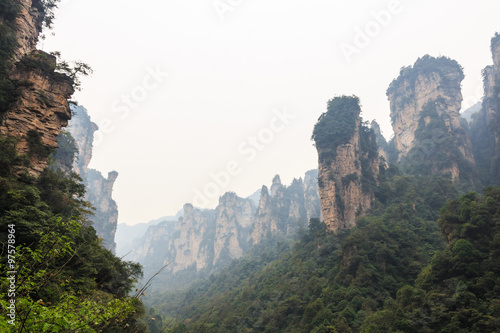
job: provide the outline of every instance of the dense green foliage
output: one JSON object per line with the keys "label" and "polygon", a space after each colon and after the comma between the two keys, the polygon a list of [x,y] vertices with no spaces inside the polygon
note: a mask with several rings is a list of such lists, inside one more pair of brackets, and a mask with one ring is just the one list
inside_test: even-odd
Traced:
{"label": "dense green foliage", "polygon": [[54,164],[53,168],[56,168],[61,170],[66,171],[72,170],[76,157],[77,159],[78,150],[76,142],[71,133],[65,130],[62,130],[57,139],[58,148],[52,153],[49,164]]}
{"label": "dense green foliage", "polygon": [[327,163],[335,158],[337,147],[350,141],[355,134],[356,128],[356,122],[359,117],[361,110],[359,103],[359,98],[355,96],[342,96],[333,98],[328,102],[327,111],[320,116],[316,125],[315,125],[312,137],[319,152],[319,161]]}
{"label": "dense green foliage", "polygon": [[[166,298],[162,295],[156,295],[152,302],[164,317],[180,318],[187,331],[214,332],[360,332],[388,304],[398,298],[398,290],[408,285],[414,286],[419,275],[431,261],[432,256],[445,247],[435,222],[438,217],[439,208],[448,200],[456,196],[456,191],[450,181],[439,177],[423,177],[417,178],[399,175],[396,170],[390,169],[383,172],[384,181],[377,193],[377,204],[372,216],[361,218],[356,228],[332,235],[325,232],[325,226],[318,220],[311,220],[309,229],[296,244],[278,243],[265,248],[259,246],[259,250],[232,263],[227,269],[203,283],[193,286],[184,298],[179,294]],[[382,330],[372,332],[390,332]]]}
{"label": "dense green foliage", "polygon": [[15,142],[11,139],[0,138],[0,238],[3,250],[0,257],[1,272],[0,291],[2,302],[2,317],[6,319],[8,282],[6,278],[8,259],[7,245],[9,225],[15,230],[16,300],[16,325],[12,326],[2,319],[1,324],[2,331],[47,332],[71,331],[76,332],[91,332],[101,330],[108,332],[126,332],[125,327],[137,327],[137,319],[143,310],[139,300],[126,297],[142,273],[139,265],[131,262],[124,262],[103,247],[91,224],[91,208],[83,199],[85,189],[75,174],[68,178],[59,171],[47,169],[36,179],[20,172],[20,166],[26,165],[26,159],[17,155],[15,149]]}
{"label": "dense green foliage", "polygon": [[451,333],[488,332],[499,332],[500,326],[500,188],[487,188],[482,196],[472,192],[457,200],[450,201],[443,207],[438,223],[441,232],[446,236],[447,244],[445,249],[436,253],[429,266],[422,271],[414,285],[407,285],[399,290],[395,299],[387,303],[384,309],[370,316],[362,328],[367,332],[447,332]]}

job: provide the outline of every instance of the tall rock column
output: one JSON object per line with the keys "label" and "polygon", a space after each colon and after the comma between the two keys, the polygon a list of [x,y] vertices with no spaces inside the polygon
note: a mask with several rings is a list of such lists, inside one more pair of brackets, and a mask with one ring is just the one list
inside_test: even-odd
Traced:
{"label": "tall rock column", "polygon": [[[485,95],[483,101],[483,109],[485,113],[485,118],[488,128],[485,130],[489,131],[492,141],[492,149],[491,174],[491,178],[500,179],[500,35],[498,32],[491,42],[491,48],[493,60],[493,66],[486,67],[483,72],[484,78],[484,85]],[[498,180],[495,184],[499,184]]]}
{"label": "tall rock column", "polygon": [[227,264],[233,259],[241,257],[245,251],[249,249],[249,236],[251,228],[253,224],[255,207],[253,202],[249,199],[245,199],[238,197],[234,192],[227,192],[219,200],[219,204],[215,211],[216,221],[216,225],[214,245],[214,264]]}
{"label": "tall rock column", "polygon": [[103,238],[103,245],[110,250],[114,251],[116,246],[115,241],[115,235],[118,222],[118,207],[112,196],[113,186],[119,174],[115,171],[110,172],[106,179],[99,171],[88,168],[92,156],[94,133],[98,128],[96,124],[92,122],[85,108],[81,106],[72,106],[73,117],[69,123],[68,131],[74,139],[78,150],[77,158],[73,162],[73,170],[80,175],[86,187],[86,191],[85,200],[89,201],[95,209],[94,215],[91,219],[94,223],[93,225],[99,237]]}
{"label": "tall rock column", "polygon": [[401,70],[400,76],[391,83],[387,91],[387,95],[390,102],[391,117],[394,134],[393,144],[398,154],[397,159],[408,172],[420,174],[432,174],[449,175],[452,180],[472,183],[476,183],[477,174],[471,141],[468,134],[460,123],[460,112],[462,102],[461,83],[464,78],[463,70],[457,62],[446,57],[434,58],[427,55],[418,59],[413,66],[406,67]]}
{"label": "tall rock column", "polygon": [[319,162],[319,170],[318,183],[324,222],[331,231],[354,227],[358,216],[366,214],[370,211],[374,197],[372,187],[375,183],[379,173],[378,152],[373,131],[361,123],[359,100],[356,96],[344,96],[334,98],[328,102],[328,108],[326,113],[322,114],[314,128],[313,138],[318,152]]}
{"label": "tall rock column", "polygon": [[118,176],[116,171],[109,172],[107,178],[104,178],[100,172],[90,168],[85,179],[87,189],[86,198],[92,205],[95,209],[92,219],[94,223],[93,226],[96,230],[97,234],[103,239],[103,245],[108,249],[114,252],[116,247],[114,239],[118,221],[118,208],[116,203],[112,198],[113,186]]}

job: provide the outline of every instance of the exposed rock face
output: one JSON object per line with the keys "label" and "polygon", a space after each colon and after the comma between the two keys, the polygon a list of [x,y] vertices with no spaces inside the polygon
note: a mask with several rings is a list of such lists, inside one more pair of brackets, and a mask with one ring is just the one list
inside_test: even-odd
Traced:
{"label": "exposed rock face", "polygon": [[398,154],[397,160],[409,168],[418,172],[426,171],[435,174],[449,174],[453,180],[472,181],[474,177],[469,170],[466,175],[462,174],[465,170],[474,169],[475,163],[470,137],[461,125],[459,113],[462,101],[461,84],[464,77],[462,69],[457,62],[444,57],[438,58],[426,56],[418,59],[414,65],[402,69],[399,77],[392,82],[387,92],[390,103],[392,124],[394,132],[393,143]]}
{"label": "exposed rock face", "polygon": [[[312,217],[320,218],[320,212],[316,209],[319,203],[318,198],[318,189],[316,184],[316,196],[312,195],[308,192],[309,197],[306,196],[304,182],[300,179],[295,179],[289,187],[282,186],[278,176],[273,179],[272,191],[270,196],[267,186],[263,186],[261,193],[261,198],[255,216],[255,222],[252,229],[251,240],[251,244],[258,244],[269,235],[275,235],[290,236],[297,232],[298,229],[307,227],[309,219],[308,211]],[[313,191],[314,183],[310,182],[308,191]]]}
{"label": "exposed rock face", "polygon": [[73,80],[63,74],[55,73],[56,63],[56,58],[44,52],[35,50],[36,45],[45,15],[42,2],[38,0],[19,0],[20,12],[16,19],[15,34],[17,38],[18,48],[14,50],[14,54],[11,60],[12,66],[8,77],[16,87],[16,98],[2,116],[0,123],[0,134],[19,139],[17,150],[22,155],[29,154],[32,165],[27,171],[36,177],[46,168],[49,155],[49,149],[57,147],[57,139],[62,127],[66,126],[71,116],[68,100],[74,92]]}
{"label": "exposed rock face", "polygon": [[281,189],[283,186],[281,182],[280,176],[278,175],[277,175],[273,178],[272,183],[271,190],[271,194],[272,196],[276,196],[279,189]]}
{"label": "exposed rock face", "polygon": [[230,192],[221,197],[219,205],[216,209],[216,230],[214,246],[214,263],[220,263],[227,264],[234,258],[240,258],[249,246],[248,237],[254,221],[254,216],[255,208],[253,202],[249,199],[244,199],[240,198],[234,193]]}
{"label": "exposed rock face", "polygon": [[305,208],[308,222],[312,218],[318,218],[323,221],[321,203],[319,195],[318,180],[318,169],[306,172],[304,180],[304,190]]}
{"label": "exposed rock face", "polygon": [[493,66],[488,66],[483,70],[484,82],[484,90],[485,94],[483,99],[482,108],[477,114],[473,116],[470,126],[474,149],[478,167],[481,172],[483,184],[488,185],[500,185],[500,36],[497,32],[491,43],[491,48],[493,60]]}
{"label": "exposed rock face", "polygon": [[18,48],[15,52],[15,56],[14,61],[19,61],[24,56],[34,50],[38,41],[38,37],[42,30],[43,22],[45,15],[42,3],[40,0],[19,0],[17,1],[21,6],[20,13],[16,20],[17,29],[16,34],[18,44]]}
{"label": "exposed rock face", "polygon": [[93,147],[94,133],[98,130],[98,126],[92,122],[88,113],[82,106],[72,106],[73,117],[69,124],[68,130],[76,141],[79,153],[73,164],[73,170],[79,174],[82,178],[86,177],[88,170],[88,166],[92,158],[92,151]]}
{"label": "exposed rock face", "polygon": [[264,185],[258,208],[252,199],[239,197],[234,193],[227,193],[219,199],[219,204],[215,210],[200,210],[187,203],[184,207],[183,217],[176,222],[162,222],[155,226],[150,226],[138,247],[132,254],[132,259],[141,262],[144,266],[147,275],[164,265],[168,265],[166,269],[168,273],[165,279],[173,286],[184,285],[197,277],[208,274],[227,265],[232,260],[240,257],[254,245],[258,244],[268,236],[289,237],[295,234],[299,228],[307,228],[308,217],[319,217],[321,213],[316,174],[313,170],[306,174],[306,184],[300,179],[295,181],[288,187],[282,185],[278,175],[273,180],[274,196],[270,195],[268,189]]}
{"label": "exposed rock face", "polygon": [[116,203],[112,198],[113,186],[118,176],[116,171],[109,172],[107,178],[104,178],[100,172],[93,169],[89,169],[87,174],[86,183],[87,192],[86,193],[86,198],[92,205],[95,209],[92,219],[94,223],[93,225],[97,233],[103,240],[103,245],[108,249],[114,252],[116,245],[114,241],[118,220],[118,208]]}
{"label": "exposed rock face", "polygon": [[491,124],[492,131],[495,140],[496,150],[498,153],[500,144],[500,70],[500,35],[498,34],[492,39],[491,48],[494,65],[486,67],[484,71],[485,80],[484,85],[485,91],[485,95],[483,103],[483,107],[486,112],[488,124]]}
{"label": "exposed rock face", "polygon": [[118,210],[117,205],[112,196],[113,186],[118,176],[116,170],[109,173],[105,179],[99,171],[92,169],[87,169],[92,157],[92,145],[94,137],[94,133],[98,128],[96,124],[92,122],[85,108],[78,106],[73,106],[72,109],[74,116],[69,123],[68,131],[74,139],[78,150],[77,158],[74,161],[72,170],[80,175],[86,187],[86,193],[85,200],[89,201],[95,209],[92,219],[97,233],[103,240],[103,245],[114,252],[116,245],[114,239],[118,221]]}
{"label": "exposed rock face", "polygon": [[[11,73],[10,78],[18,88],[19,96],[2,118],[0,126],[0,133],[7,136],[19,138],[17,149],[20,154],[30,154],[30,147],[29,138],[32,133],[38,133],[37,144],[49,148],[57,148],[57,139],[62,127],[66,126],[71,116],[68,100],[74,92],[72,80],[61,74],[47,72],[39,68],[25,66],[19,62],[15,70]],[[40,174],[47,166],[48,154],[31,154],[32,168],[28,171],[35,176]],[[55,58],[40,51],[35,51],[29,58],[39,59],[55,66]]]}
{"label": "exposed rock face", "polygon": [[371,123],[371,127],[373,130],[375,135],[376,141],[377,147],[378,145],[378,151],[379,157],[384,159],[385,162],[383,166],[387,167],[389,163],[394,162],[392,158],[392,156],[389,145],[386,140],[382,134],[379,124],[374,120]]}
{"label": "exposed rock face", "polygon": [[370,183],[375,182],[379,173],[378,154],[373,132],[361,124],[359,101],[357,97],[342,96],[329,101],[328,111],[321,116],[315,127],[313,138],[315,139],[319,157],[319,191],[324,221],[330,231],[355,227],[357,216],[366,215],[371,209],[374,196]]}

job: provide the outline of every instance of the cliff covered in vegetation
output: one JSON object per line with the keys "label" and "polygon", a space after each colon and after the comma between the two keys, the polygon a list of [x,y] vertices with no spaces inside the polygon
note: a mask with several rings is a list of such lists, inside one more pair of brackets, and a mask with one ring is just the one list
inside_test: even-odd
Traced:
{"label": "cliff covered in vegetation", "polygon": [[468,133],[462,126],[459,113],[462,100],[461,83],[464,78],[463,70],[457,62],[446,57],[434,58],[427,55],[417,60],[413,66],[403,67],[399,77],[392,82],[387,91],[387,95],[390,101],[392,125],[394,132],[393,142],[397,155],[397,160],[405,170],[411,173],[441,174],[450,177],[453,181],[467,183],[473,185],[478,185],[476,165],[471,140]]}
{"label": "cliff covered in vegetation", "polygon": [[[90,204],[85,199],[85,187],[77,174],[70,171],[76,151],[75,142],[69,133],[61,130],[72,116],[68,100],[78,86],[78,73],[88,73],[89,67],[81,62],[76,69],[63,62],[56,62],[56,56],[34,49],[42,28],[50,26],[57,1],[47,0],[0,0],[0,238],[2,250],[0,256],[0,299],[1,311],[0,332],[122,332],[128,330],[145,331],[145,326],[140,322],[143,311],[140,294],[129,295],[143,272],[139,264],[123,261],[104,248],[92,225]],[[58,146],[62,147],[55,155],[51,155]]]}
{"label": "cliff covered in vegetation", "polygon": [[[371,129],[361,121],[359,102],[356,97],[337,97],[329,101],[327,112],[320,117],[313,133],[319,159],[319,185],[324,221],[311,219],[299,242],[281,241],[256,247],[220,272],[182,292],[150,295],[148,302],[156,307],[158,320],[179,318],[178,331],[225,332],[437,332],[479,333],[499,331],[500,265],[498,258],[499,238],[500,188],[489,187],[467,194],[467,188],[498,185],[497,135],[496,107],[500,101],[495,81],[499,38],[498,33],[492,40],[494,64],[485,70],[485,96],[482,108],[468,125],[458,117],[461,100],[460,83],[463,78],[462,70],[456,62],[446,58],[422,57],[412,67],[404,68],[388,90],[395,133],[394,139],[387,143],[374,122]],[[270,194],[280,193],[276,181]],[[268,189],[263,188],[263,197],[269,197]]]}
{"label": "cliff covered in vegetation", "polygon": [[355,97],[344,96],[332,99],[328,103],[327,112],[320,117],[314,129],[313,136],[319,156],[319,171],[318,182],[324,221],[328,229],[332,231],[354,227],[359,216],[365,215],[370,211],[374,198],[373,187],[376,183],[379,172],[378,149],[374,132],[361,122],[359,99]]}
{"label": "cliff covered in vegetation", "polygon": [[36,44],[43,24],[50,24],[52,6],[43,1],[37,0],[25,0],[19,1],[3,0],[6,11],[1,22],[2,36],[2,46],[0,78],[2,93],[0,97],[0,134],[17,139],[16,150],[22,155],[28,156],[31,163],[28,169],[31,174],[36,176],[41,174],[47,165],[47,161],[51,150],[57,147],[57,139],[62,127],[66,126],[71,116],[68,100],[74,92],[74,79],[59,69],[55,56],[36,50]]}

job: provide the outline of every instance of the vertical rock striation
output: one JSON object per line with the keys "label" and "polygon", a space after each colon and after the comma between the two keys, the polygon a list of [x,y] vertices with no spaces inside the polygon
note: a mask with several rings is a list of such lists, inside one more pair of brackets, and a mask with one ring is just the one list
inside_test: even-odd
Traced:
{"label": "vertical rock striation", "polygon": [[254,216],[255,208],[252,200],[239,198],[235,193],[229,192],[220,198],[219,204],[215,211],[216,225],[214,247],[214,263],[224,265],[229,263],[232,259],[241,257],[249,248],[249,243],[248,236],[254,221]]}
{"label": "vertical rock striation", "polygon": [[[57,148],[57,139],[62,127],[66,126],[71,116],[68,100],[74,92],[73,80],[64,74],[55,72],[56,66],[56,57],[35,49],[45,16],[43,3],[38,0],[19,0],[19,11],[15,19],[14,34],[17,42],[10,59],[6,62],[10,64],[8,71],[1,74],[7,76],[1,80],[9,80],[14,88],[11,98],[13,99],[7,108],[3,112],[0,122],[0,134],[18,139],[17,149],[20,154],[29,156],[32,165],[26,170],[34,176],[38,176],[46,167],[51,148]],[[1,25],[8,24],[2,20]]]}
{"label": "vertical rock striation", "polygon": [[41,0],[18,0],[20,7],[20,11],[16,19],[16,37],[18,46],[15,51],[14,60],[16,62],[22,59],[26,55],[36,49],[39,35],[42,30],[45,14],[43,5]]}
{"label": "vertical rock striation", "polygon": [[459,111],[462,103],[461,83],[464,78],[463,70],[456,61],[444,57],[434,58],[427,55],[417,60],[413,66],[405,67],[401,70],[400,76],[391,83],[387,91],[387,95],[390,101],[391,117],[394,134],[393,143],[398,155],[397,160],[408,172],[422,174],[435,174],[448,175],[452,180],[466,182],[474,184],[476,180],[475,161],[470,137],[461,124]]}
{"label": "vertical rock striation", "polygon": [[321,212],[317,184],[317,171],[311,171],[306,174],[306,182],[296,178],[289,187],[282,185],[279,176],[274,177],[271,194],[265,185],[262,190],[258,207],[251,198],[240,198],[234,193],[229,192],[220,197],[218,206],[213,210],[200,210],[187,203],[184,207],[183,217],[176,222],[164,222],[149,227],[145,235],[140,241],[138,247],[132,254],[132,259],[144,264],[146,274],[153,274],[160,266],[168,265],[166,269],[168,273],[163,282],[175,286],[181,286],[200,276],[205,276],[227,265],[232,260],[240,257],[253,246],[267,239],[292,237],[301,228],[306,228],[309,217],[320,217]]}
{"label": "vertical rock striation", "polygon": [[373,131],[364,126],[361,121],[359,99],[353,96],[341,96],[328,101],[328,110],[319,119],[315,127],[313,135],[318,152],[319,160],[319,191],[324,222],[329,230],[334,231],[341,229],[351,228],[355,226],[357,217],[368,213],[371,209],[374,198],[372,187],[376,180],[379,173],[378,152]]}
{"label": "vertical rock striation", "polygon": [[92,219],[97,233],[103,240],[103,245],[107,248],[114,252],[116,245],[114,239],[118,221],[118,210],[116,202],[112,199],[113,186],[118,176],[116,171],[109,172],[106,179],[99,171],[88,168],[92,155],[94,133],[98,128],[96,124],[92,122],[90,117],[85,109],[80,106],[72,106],[73,117],[69,123],[68,131],[74,139],[78,149],[78,153],[72,167],[73,171],[80,175],[86,188],[86,193],[85,200],[89,201],[95,209]]}
{"label": "vertical rock striation", "polygon": [[493,61],[493,65],[488,66],[483,70],[484,86],[484,96],[481,110],[471,117],[470,130],[476,159],[482,182],[485,185],[500,185],[500,34],[497,33],[492,39],[491,44],[491,49]]}
{"label": "vertical rock striation", "polygon": [[491,176],[496,179],[500,179],[500,34],[497,33],[491,43],[491,48],[494,65],[486,67],[484,71],[484,86],[485,94],[483,102],[483,107],[486,113],[486,120],[494,143],[493,152],[493,157],[491,165]]}

